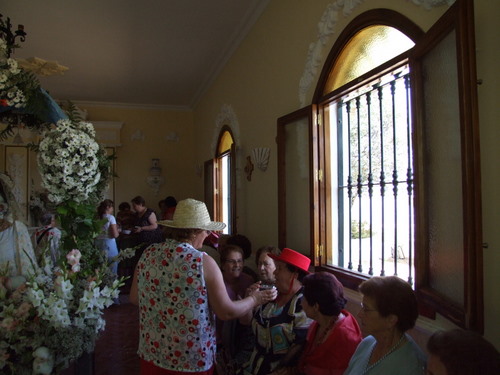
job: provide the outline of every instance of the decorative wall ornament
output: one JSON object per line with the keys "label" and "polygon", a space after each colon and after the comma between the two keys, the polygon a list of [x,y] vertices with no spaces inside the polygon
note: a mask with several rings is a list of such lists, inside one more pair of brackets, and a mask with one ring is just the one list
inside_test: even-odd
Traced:
{"label": "decorative wall ornament", "polygon": [[235,144],[237,152],[236,159],[236,187],[239,188],[241,181],[242,166],[243,160],[239,147],[240,143],[240,129],[238,120],[236,115],[232,107],[227,104],[223,104],[219,113],[216,117],[215,124],[216,125],[214,130],[213,137],[210,150],[211,149],[214,153],[217,148],[217,143],[219,135],[221,130],[224,125],[228,125],[231,129]]}
{"label": "decorative wall ornament", "polygon": [[156,195],[159,193],[160,186],[164,183],[164,179],[161,175],[161,169],[159,166],[159,159],[157,158],[153,158],[152,161],[152,165],[149,171],[149,175],[147,178],[147,182]]}
{"label": "decorative wall ornament", "polygon": [[266,171],[268,166],[270,155],[270,148],[268,147],[260,147],[252,149],[252,158],[254,163],[257,167],[259,169],[264,172]]}
{"label": "decorative wall ornament", "polygon": [[180,137],[177,132],[174,131],[170,131],[165,137],[165,138],[168,142],[172,142],[175,143],[179,142],[180,138]]}
{"label": "decorative wall ornament", "polygon": [[213,139],[211,145],[211,150],[216,150],[218,138],[221,130],[222,126],[227,125],[231,128],[234,139],[235,144],[240,144],[239,140],[240,136],[240,132],[239,123],[236,115],[232,107],[227,104],[223,104],[219,113],[216,117],[215,123],[216,125],[213,135]]}
{"label": "decorative wall ornament", "polygon": [[[356,7],[366,0],[336,0],[329,4],[323,14],[318,24],[318,28],[317,41],[310,43],[307,55],[303,74],[299,82],[299,99],[301,107],[306,106],[306,96],[312,85],[317,79],[320,70],[324,62],[323,58],[325,47],[330,37],[336,32],[335,27],[342,11],[342,17],[348,17]],[[445,5],[451,6],[456,0],[405,0],[418,6],[422,6],[426,9],[430,9],[434,7]]]}
{"label": "decorative wall ornament", "polygon": [[131,141],[144,141],[145,139],[144,133],[139,129],[132,133],[131,138],[130,136]]}
{"label": "decorative wall ornament", "polygon": [[254,169],[254,166],[251,160],[251,157],[247,155],[246,160],[247,160],[246,165],[244,169],[245,173],[246,173],[246,177],[248,181],[252,181],[251,180],[252,173]]}

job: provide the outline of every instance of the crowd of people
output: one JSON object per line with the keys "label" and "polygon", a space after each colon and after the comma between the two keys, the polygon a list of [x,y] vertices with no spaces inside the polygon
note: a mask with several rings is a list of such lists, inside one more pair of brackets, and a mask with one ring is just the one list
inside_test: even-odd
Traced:
{"label": "crowd of people", "polygon": [[[146,205],[145,199],[138,195],[129,202],[121,202],[114,217],[114,202],[105,198],[96,209],[96,218],[104,223],[94,243],[107,254],[112,271],[118,274],[118,264],[112,261],[122,248],[136,247],[136,255],[127,266],[131,274],[130,301],[139,306],[140,331],[138,352],[140,359],[141,374],[196,375],[338,375],[384,374],[431,375],[500,374],[500,355],[497,349],[477,333],[460,329],[436,332],[429,338],[426,348],[420,348],[409,333],[416,323],[418,316],[417,300],[411,285],[396,276],[374,276],[359,285],[361,306],[356,316],[347,310],[343,284],[330,272],[311,272],[310,258],[293,249],[264,246],[256,250],[254,265],[244,263],[253,256],[251,241],[242,234],[223,235],[224,223],[212,221],[204,203],[193,199],[177,201],[171,196],[159,203],[160,212],[156,213]],[[32,239],[18,237],[21,232],[15,229],[23,223],[16,217],[15,202],[9,194],[8,179],[0,179],[0,246],[13,241],[24,249],[13,253],[0,252],[2,262],[11,265],[13,273],[20,274],[42,254],[55,260],[58,256],[58,246],[61,236],[54,213],[46,213]]]}
{"label": "crowd of people", "polygon": [[[343,286],[333,274],[326,272],[310,272],[310,259],[298,251],[267,246],[259,248],[255,255],[255,268],[244,263],[252,254],[250,241],[243,235],[215,235],[213,231],[220,231],[225,224],[211,221],[205,203],[189,199],[179,202],[172,219],[159,220],[158,225],[170,228],[168,240],[148,246],[138,262],[130,295],[131,301],[139,306],[141,374],[187,374],[192,373],[226,375],[297,375],[426,374],[441,375],[464,374],[499,374],[500,359],[498,351],[481,336],[468,331],[438,332],[431,337],[424,352],[408,333],[415,325],[419,314],[416,297],[410,285],[396,276],[373,277],[360,284],[359,289],[362,299],[361,307],[356,317],[347,310]],[[475,363],[467,367],[453,364],[461,360]],[[481,350],[471,350],[475,345]]]}

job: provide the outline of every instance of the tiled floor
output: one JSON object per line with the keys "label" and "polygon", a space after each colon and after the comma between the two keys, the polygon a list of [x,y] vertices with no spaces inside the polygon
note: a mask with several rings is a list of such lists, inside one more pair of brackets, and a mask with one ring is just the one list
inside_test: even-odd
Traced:
{"label": "tiled floor", "polygon": [[[120,297],[120,304],[112,306],[105,310],[104,315],[106,322],[106,328],[102,335],[97,341],[94,356],[94,375],[111,375],[115,374],[126,375],[135,375],[139,374],[139,359],[137,355],[137,350],[139,334],[138,332],[139,328],[138,308],[128,302],[128,294],[122,294]],[[73,366],[64,371],[62,375],[72,375],[81,374],[90,375],[90,373],[85,371],[80,371]]]}

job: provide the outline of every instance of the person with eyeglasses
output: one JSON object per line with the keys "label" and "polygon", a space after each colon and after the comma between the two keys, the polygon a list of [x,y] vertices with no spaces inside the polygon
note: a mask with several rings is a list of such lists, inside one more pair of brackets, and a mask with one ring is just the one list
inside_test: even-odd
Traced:
{"label": "person with eyeglasses", "polygon": [[361,375],[365,374],[376,375],[421,375],[425,374],[426,362],[425,354],[410,336],[406,332],[414,326],[418,317],[418,309],[416,297],[410,285],[395,275],[384,277],[373,277],[360,284],[359,290],[362,295],[362,304],[358,315],[362,331],[366,336],[358,346],[349,363],[344,375]]}
{"label": "person with eyeglasses", "polygon": [[170,238],[161,243],[155,243],[145,249],[137,264],[129,296],[131,302],[139,306],[140,331],[138,353],[141,360],[139,373],[150,375],[181,375],[186,374],[211,375],[214,371],[216,348],[215,315],[223,320],[235,319],[249,312],[254,308],[275,298],[277,293],[273,291],[255,291],[243,299],[232,301],[229,297],[225,287],[221,271],[214,259],[207,254],[199,250],[210,231],[222,231],[225,227],[224,223],[211,221],[206,205],[202,202],[192,199],[187,199],[179,201],[172,220],[161,221],[157,223],[170,228]]}

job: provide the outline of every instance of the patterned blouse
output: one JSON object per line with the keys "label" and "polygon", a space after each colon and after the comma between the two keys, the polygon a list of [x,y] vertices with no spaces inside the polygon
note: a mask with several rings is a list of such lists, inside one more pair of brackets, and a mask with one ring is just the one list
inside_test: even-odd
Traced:
{"label": "patterned blouse", "polygon": [[206,286],[203,274],[203,253],[193,248],[190,244],[167,240],[166,242],[149,246],[142,255],[138,263],[139,274],[138,279],[140,319],[140,338],[138,354],[141,358],[159,367],[173,371],[188,372],[197,372],[209,370],[213,364],[216,349],[215,334],[215,317],[209,306]]}
{"label": "patterned blouse", "polygon": [[[293,344],[304,344],[306,339],[307,330],[312,321],[306,315],[302,307],[301,303],[303,296],[301,288],[284,306],[280,307],[273,301],[266,304],[260,307],[255,311],[252,322],[253,331],[256,337],[256,344],[247,367],[244,374],[263,375],[268,374],[272,372],[282,365],[281,362],[285,357],[288,351]],[[292,366],[296,364],[298,358],[294,358],[285,366]]]}

